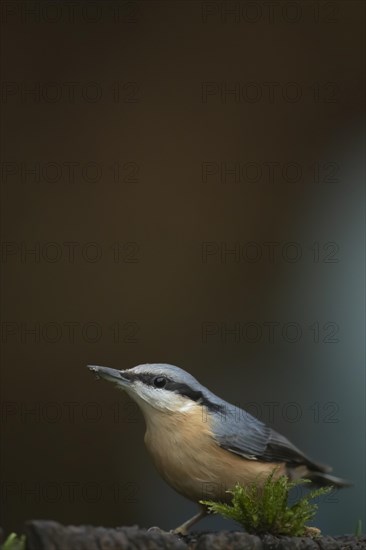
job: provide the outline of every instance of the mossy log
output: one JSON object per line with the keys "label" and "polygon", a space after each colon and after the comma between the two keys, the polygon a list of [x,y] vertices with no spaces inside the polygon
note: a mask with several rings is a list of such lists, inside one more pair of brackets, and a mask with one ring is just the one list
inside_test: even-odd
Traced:
{"label": "mossy log", "polygon": [[115,528],[96,527],[87,525],[75,526],[65,526],[53,521],[38,521],[28,521],[25,526],[26,540],[26,550],[156,550],[284,550],[366,550],[366,536],[356,537],[351,536],[337,537],[319,537],[315,539],[307,537],[280,537],[269,535],[259,537],[242,532],[228,531],[205,533],[195,533],[183,538],[168,533],[141,529],[136,526]]}

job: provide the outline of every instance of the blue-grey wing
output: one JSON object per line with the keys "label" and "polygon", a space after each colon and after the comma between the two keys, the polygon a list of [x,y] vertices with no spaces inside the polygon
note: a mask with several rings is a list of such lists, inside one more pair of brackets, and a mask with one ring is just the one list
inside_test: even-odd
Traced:
{"label": "blue-grey wing", "polygon": [[230,408],[226,407],[223,411],[215,414],[211,416],[211,424],[213,436],[219,445],[224,448],[245,458],[255,460],[262,456],[266,449],[270,436],[270,428],[260,421],[247,413],[236,407],[230,406]]}
{"label": "blue-grey wing", "polygon": [[219,445],[229,451],[241,456],[246,459],[270,462],[284,462],[295,465],[303,464],[308,466],[309,468],[321,471],[329,471],[328,467],[314,462],[308,458],[294,445],[286,438],[243,410],[233,407],[230,412],[226,409],[225,414],[216,414],[211,416],[211,425],[213,432],[213,436]]}

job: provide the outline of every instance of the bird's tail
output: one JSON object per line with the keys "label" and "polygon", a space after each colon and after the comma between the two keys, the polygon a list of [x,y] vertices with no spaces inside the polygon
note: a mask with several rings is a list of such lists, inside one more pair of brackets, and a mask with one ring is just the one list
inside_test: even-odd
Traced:
{"label": "bird's tail", "polygon": [[349,487],[353,485],[350,481],[331,475],[325,472],[315,471],[310,470],[306,477],[311,480],[313,484],[319,487],[328,486],[333,486],[339,488]]}

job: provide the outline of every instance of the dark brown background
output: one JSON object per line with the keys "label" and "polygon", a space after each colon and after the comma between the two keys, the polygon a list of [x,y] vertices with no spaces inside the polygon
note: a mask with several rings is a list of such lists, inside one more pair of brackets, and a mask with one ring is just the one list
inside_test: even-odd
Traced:
{"label": "dark brown background", "polygon": [[[175,494],[156,474],[143,446],[143,419],[126,397],[106,384],[97,384],[84,367],[88,362],[124,369],[143,362],[168,362],[182,366],[223,397],[252,411],[288,436],[312,457],[333,465],[337,474],[354,480],[354,487],[322,500],[316,523],[328,534],[353,532],[358,519],[365,517],[364,469],[365,449],[364,382],[364,195],[363,190],[364,2],[262,2],[139,1],[123,2],[13,2],[2,2],[2,249],[3,286],[1,319],[2,357],[1,526],[18,530],[26,518],[50,518],[68,523],[159,525],[169,529],[195,511],[194,505]],[[242,176],[222,178],[216,173],[223,164],[240,163]],[[211,518],[199,528],[217,528],[228,523]],[[268,255],[268,241],[277,243],[274,256]],[[234,246],[240,247],[241,256],[224,253]],[[268,176],[268,163],[277,163],[273,178]],[[214,172],[205,180],[201,172],[206,165]],[[277,323],[270,339],[268,323]],[[72,241],[75,258],[68,254]]]}

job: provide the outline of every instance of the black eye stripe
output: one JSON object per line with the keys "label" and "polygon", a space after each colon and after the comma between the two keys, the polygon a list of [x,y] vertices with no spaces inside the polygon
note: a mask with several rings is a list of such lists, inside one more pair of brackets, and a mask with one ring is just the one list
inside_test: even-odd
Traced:
{"label": "black eye stripe", "polygon": [[[135,373],[124,371],[123,376],[132,382],[137,380],[145,384],[154,388],[164,388],[164,390],[174,392],[179,395],[186,397],[208,409],[208,411],[214,411],[218,412],[222,409],[221,405],[212,402],[204,396],[202,392],[194,389],[190,386],[188,384],[177,382],[166,376],[152,373]],[[165,384],[161,386],[156,386],[155,381],[160,378],[165,380]]]}
{"label": "black eye stripe", "polygon": [[203,398],[202,392],[193,390],[191,387],[183,383],[173,382],[174,381],[169,381],[166,386],[166,389],[173,391],[183,396],[187,397],[196,402],[197,402]]}
{"label": "black eye stripe", "polygon": [[[127,374],[124,371],[123,375],[131,381],[138,380],[147,385],[155,387],[156,385],[155,381],[160,379],[165,381],[164,389],[175,392],[190,398],[195,401],[198,401],[202,396],[202,392],[193,390],[189,385],[182,383],[176,382],[166,376],[157,374],[149,373],[133,373],[131,372]],[[159,387],[163,387],[163,383],[162,385]]]}

